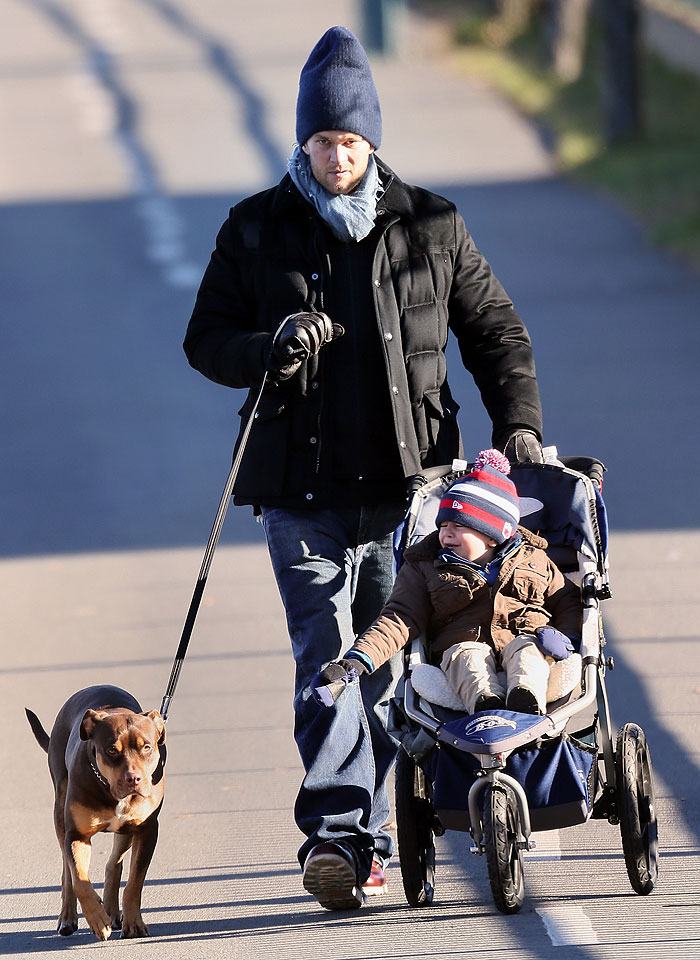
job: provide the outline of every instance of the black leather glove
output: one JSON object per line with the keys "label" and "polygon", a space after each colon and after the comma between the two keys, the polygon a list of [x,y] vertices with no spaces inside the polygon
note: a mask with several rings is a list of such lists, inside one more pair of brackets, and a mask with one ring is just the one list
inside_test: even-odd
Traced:
{"label": "black leather glove", "polygon": [[353,658],[349,658],[329,663],[324,669],[317,674],[310,684],[312,695],[317,702],[326,706],[331,706],[338,698],[350,682],[368,671],[368,667],[360,660]]}
{"label": "black leather glove", "polygon": [[300,312],[287,317],[283,327],[274,340],[270,357],[270,369],[281,380],[288,379],[296,373],[304,361],[317,354],[323,345],[345,333],[343,327],[333,323],[325,313],[317,312]]}
{"label": "black leather glove", "polygon": [[503,451],[510,463],[544,463],[544,458],[541,443],[534,432],[526,429],[514,429],[503,437],[494,445]]}

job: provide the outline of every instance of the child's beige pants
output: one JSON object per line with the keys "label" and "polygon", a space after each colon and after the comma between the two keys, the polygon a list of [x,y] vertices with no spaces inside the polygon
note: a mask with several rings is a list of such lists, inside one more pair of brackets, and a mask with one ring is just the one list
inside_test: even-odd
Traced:
{"label": "child's beige pants", "polygon": [[550,669],[546,660],[530,636],[522,635],[513,639],[500,653],[504,672],[499,672],[495,653],[489,645],[480,641],[467,641],[453,645],[444,652],[440,665],[454,690],[462,700],[468,712],[473,713],[477,699],[486,696],[496,696],[505,700],[508,692],[516,686],[524,686],[535,694],[541,711],[545,713],[547,700],[547,686]]}

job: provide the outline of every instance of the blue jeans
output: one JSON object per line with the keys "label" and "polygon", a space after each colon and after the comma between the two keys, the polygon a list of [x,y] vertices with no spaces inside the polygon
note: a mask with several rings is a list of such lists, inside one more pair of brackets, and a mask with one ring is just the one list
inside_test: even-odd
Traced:
{"label": "blue jeans", "polygon": [[263,508],[262,519],[271,560],[284,607],[296,665],[295,696],[295,738],[306,773],[295,804],[295,820],[307,839],[298,852],[302,867],[313,845],[325,841],[339,841],[352,850],[358,863],[359,879],[369,876],[373,854],[386,861],[393,852],[393,840],[383,829],[390,811],[386,783],[397,749],[386,732],[389,700],[401,671],[400,654],[347,688],[332,708],[321,706],[310,696],[309,681],[328,663],[339,658],[376,617],[392,588],[392,534],[405,512],[405,503],[388,506],[298,510]]}

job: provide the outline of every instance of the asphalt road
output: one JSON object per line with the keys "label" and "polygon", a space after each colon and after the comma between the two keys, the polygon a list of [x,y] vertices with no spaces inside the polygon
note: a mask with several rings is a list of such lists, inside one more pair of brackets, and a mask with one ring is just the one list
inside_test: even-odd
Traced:
{"label": "asphalt road", "polygon": [[[350,0],[299,5],[207,0],[0,0],[0,297],[3,340],[0,359],[4,452],[0,465],[0,575],[5,603],[0,690],[2,737],[0,953],[29,958],[68,949],[117,951],[123,959],[156,951],[165,958],[410,957],[635,958],[700,957],[698,851],[700,844],[699,513],[694,482],[700,470],[697,418],[700,278],[647,246],[638,227],[609,200],[562,182],[537,131],[492,94],[452,72],[446,57],[434,54],[432,25],[412,18],[405,25],[405,58],[373,61],[384,114],[383,158],[403,176],[452,197],[532,331],[545,410],[547,443],[605,460],[614,599],[607,603],[607,634],[618,667],[609,677],[614,722],[637,720],[648,733],[657,775],[662,852],[660,884],[650,898],[637,898],[626,881],[618,829],[599,821],[545,837],[527,870],[528,900],[518,917],[501,917],[492,904],[484,862],[467,854],[468,837],[450,833],[440,842],[436,904],[422,913],[406,907],[396,864],[391,864],[389,896],[348,919],[321,912],[301,889],[291,808],[301,773],[291,734],[291,658],[260,530],[247,510],[231,510],[168,726],[168,782],[161,837],[144,898],[152,936],[148,942],[96,944],[84,926],[68,941],[55,936],[61,865],[51,823],[51,788],[44,760],[22,716],[27,704],[48,726],[68,694],[95,681],[125,685],[148,707],[158,707],[230,459],[241,398],[190,371],[180,347],[199,277],[230,204],[280,177],[292,142],[297,73],[314,41],[333,22],[362,27]],[[490,432],[472,386],[453,356],[451,383],[460,401],[467,450],[485,447]],[[95,842],[94,877],[99,880],[109,845]]]}

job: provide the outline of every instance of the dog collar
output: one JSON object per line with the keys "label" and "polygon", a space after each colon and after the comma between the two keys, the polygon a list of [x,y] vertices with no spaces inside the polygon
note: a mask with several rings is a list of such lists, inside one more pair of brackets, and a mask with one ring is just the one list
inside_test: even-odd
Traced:
{"label": "dog collar", "polygon": [[95,775],[102,785],[110,789],[110,786],[107,780],[102,776],[93,760],[90,758],[90,765]]}

